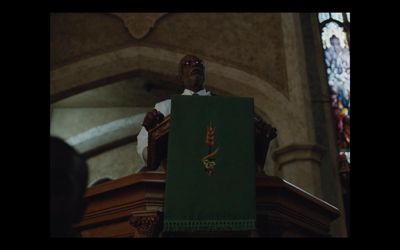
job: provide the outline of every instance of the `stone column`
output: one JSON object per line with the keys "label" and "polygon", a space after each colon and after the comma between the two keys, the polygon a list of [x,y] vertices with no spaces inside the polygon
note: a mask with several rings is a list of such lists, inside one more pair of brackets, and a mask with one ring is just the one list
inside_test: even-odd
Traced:
{"label": "stone column", "polygon": [[291,144],[277,149],[273,154],[273,159],[277,164],[283,179],[312,194],[320,198],[321,198],[321,187],[320,172],[321,160],[324,152],[324,148],[316,144]]}

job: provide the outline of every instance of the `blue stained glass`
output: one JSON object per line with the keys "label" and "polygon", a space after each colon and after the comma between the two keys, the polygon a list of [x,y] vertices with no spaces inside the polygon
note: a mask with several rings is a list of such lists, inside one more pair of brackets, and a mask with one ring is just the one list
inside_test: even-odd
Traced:
{"label": "blue stained glass", "polygon": [[318,14],[319,22],[322,23],[324,21],[329,19],[330,17],[329,13],[327,12],[325,13],[320,13]]}
{"label": "blue stained glass", "polygon": [[332,19],[336,20],[340,22],[343,22],[343,13],[332,12],[331,15]]}
{"label": "blue stained glass", "polygon": [[[337,124],[338,136],[338,141],[337,141],[340,152],[346,152],[345,157],[350,164],[350,50],[347,39],[347,36],[342,26],[335,22],[332,21],[324,24],[321,35],[324,50],[324,54],[329,86],[331,91],[331,100]],[[333,19],[340,19],[335,13],[331,13]],[[340,14],[343,19],[343,16],[341,12]]]}

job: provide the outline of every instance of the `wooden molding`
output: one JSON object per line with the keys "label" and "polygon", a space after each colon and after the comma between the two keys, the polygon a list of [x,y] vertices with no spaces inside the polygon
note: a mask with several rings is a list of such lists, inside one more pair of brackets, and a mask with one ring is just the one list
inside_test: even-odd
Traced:
{"label": "wooden molding", "polygon": [[[82,221],[75,227],[83,237],[158,237],[162,229],[164,198],[166,174],[161,172],[143,172],[94,186],[88,189],[85,196],[88,206]],[[261,237],[288,237],[292,236],[311,237],[330,237],[330,225],[340,214],[337,208],[278,177],[269,176],[259,173],[256,178],[257,233]]]}

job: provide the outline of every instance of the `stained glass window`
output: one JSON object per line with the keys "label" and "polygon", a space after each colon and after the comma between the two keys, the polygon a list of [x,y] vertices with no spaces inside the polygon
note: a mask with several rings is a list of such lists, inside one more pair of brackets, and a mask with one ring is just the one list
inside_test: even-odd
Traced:
{"label": "stained glass window", "polygon": [[318,18],[320,25],[320,31],[326,69],[328,83],[330,90],[331,103],[335,120],[337,132],[338,162],[338,167],[342,192],[343,202],[345,210],[345,217],[347,229],[349,231],[349,206],[350,184],[350,93],[350,12],[344,13],[333,12],[329,13],[318,13]]}
{"label": "stained glass window", "polygon": [[330,18],[330,17],[329,13],[320,13],[318,14],[319,22],[322,22]]}
{"label": "stained glass window", "polygon": [[319,13],[318,18],[320,23],[322,46],[323,46],[326,71],[331,93],[331,101],[336,121],[336,126],[338,133],[338,138],[337,143],[339,150],[339,160],[340,164],[339,168],[340,172],[345,171],[349,172],[350,164],[350,52],[348,23],[350,22],[350,13],[335,13]]}
{"label": "stained glass window", "polygon": [[343,22],[343,13],[332,12],[331,15],[332,19],[336,20],[340,22]]}

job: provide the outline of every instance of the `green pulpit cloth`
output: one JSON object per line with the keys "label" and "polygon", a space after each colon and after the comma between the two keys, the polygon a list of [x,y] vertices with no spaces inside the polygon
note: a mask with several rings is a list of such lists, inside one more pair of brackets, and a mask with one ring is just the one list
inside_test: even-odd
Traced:
{"label": "green pulpit cloth", "polygon": [[240,231],[255,230],[255,175],[256,171],[254,155],[254,106],[252,98],[205,96],[176,96],[172,98],[171,115],[171,123],[168,142],[167,176],[164,211],[164,232],[185,232]]}

